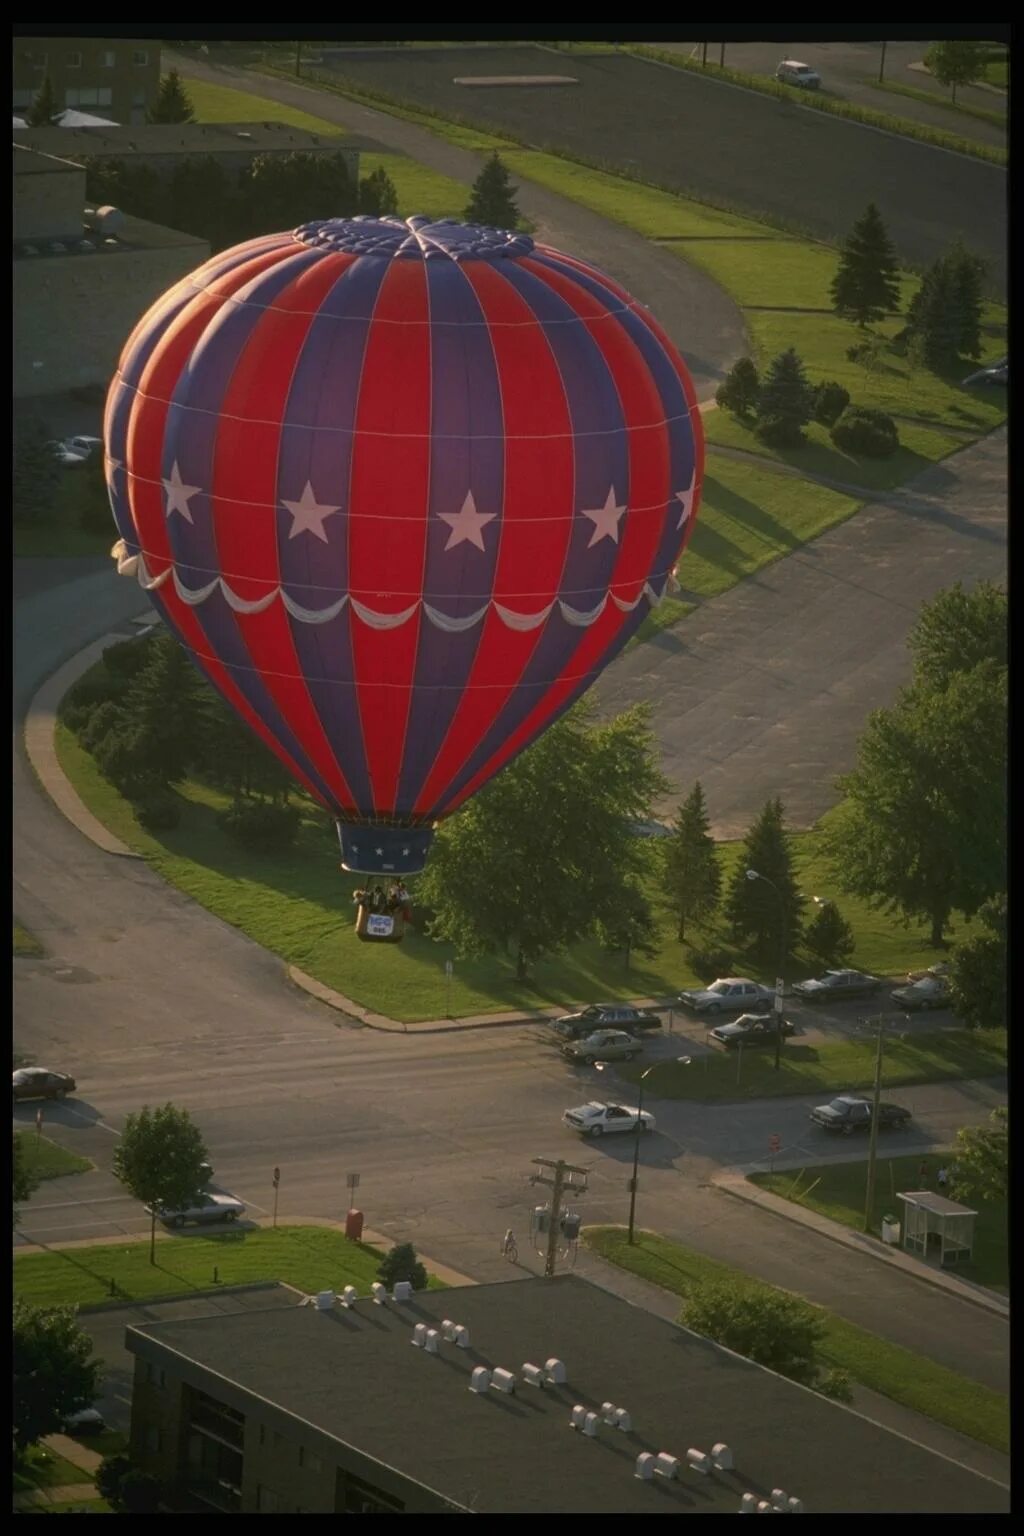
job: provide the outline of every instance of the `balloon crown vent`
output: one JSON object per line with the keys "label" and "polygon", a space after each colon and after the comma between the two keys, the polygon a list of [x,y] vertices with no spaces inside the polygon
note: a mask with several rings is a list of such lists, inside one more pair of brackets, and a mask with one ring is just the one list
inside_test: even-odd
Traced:
{"label": "balloon crown vent", "polygon": [[435,220],[419,214],[406,219],[362,216],[314,221],[298,226],[293,237],[302,244],[327,250],[396,259],[432,260],[445,258],[452,261],[477,260],[494,261],[525,256],[534,251],[534,242],[528,235],[481,225],[467,224],[451,219]]}

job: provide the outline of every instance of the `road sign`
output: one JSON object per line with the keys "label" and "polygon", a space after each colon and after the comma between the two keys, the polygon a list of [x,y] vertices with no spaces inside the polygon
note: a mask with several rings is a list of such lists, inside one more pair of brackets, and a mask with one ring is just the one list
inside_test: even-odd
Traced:
{"label": "road sign", "polygon": [[275,1189],[278,1187],[280,1180],[280,1167],[275,1166],[273,1170],[272,1179],[273,1185]]}
{"label": "road sign", "polygon": [[775,988],[775,1011],[782,1012],[784,991],[784,981],[781,977],[776,979]]}
{"label": "road sign", "polygon": [[360,1180],[360,1175],[357,1171],[346,1174],[346,1185],[350,1190],[354,1190],[359,1186]]}
{"label": "road sign", "polygon": [[776,1133],[772,1133],[769,1138],[769,1151],[773,1154],[779,1153],[781,1147],[781,1137]]}
{"label": "road sign", "polygon": [[450,979],[453,974],[453,963],[450,959],[445,961],[445,976]]}
{"label": "road sign", "polygon": [[43,1115],[43,1110],[40,1106],[37,1110],[35,1122],[36,1124],[37,1130],[41,1130],[43,1123],[44,1116]]}

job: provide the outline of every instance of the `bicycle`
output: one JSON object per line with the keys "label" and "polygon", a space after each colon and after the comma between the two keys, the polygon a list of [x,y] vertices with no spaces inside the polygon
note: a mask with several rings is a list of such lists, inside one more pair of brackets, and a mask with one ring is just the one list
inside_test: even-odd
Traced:
{"label": "bicycle", "polygon": [[513,1232],[510,1228],[505,1234],[500,1247],[501,1256],[514,1265],[518,1261],[518,1246]]}

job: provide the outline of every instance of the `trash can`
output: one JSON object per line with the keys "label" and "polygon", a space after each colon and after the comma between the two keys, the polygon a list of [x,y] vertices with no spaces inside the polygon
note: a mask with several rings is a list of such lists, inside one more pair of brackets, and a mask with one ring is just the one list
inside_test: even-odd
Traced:
{"label": "trash can", "polygon": [[891,1215],[887,1215],[882,1217],[881,1230],[881,1236],[884,1243],[891,1245],[899,1245],[900,1239],[900,1221]]}
{"label": "trash can", "polygon": [[364,1216],[360,1210],[351,1209],[347,1212],[345,1226],[345,1237],[355,1241],[361,1240],[363,1230]]}

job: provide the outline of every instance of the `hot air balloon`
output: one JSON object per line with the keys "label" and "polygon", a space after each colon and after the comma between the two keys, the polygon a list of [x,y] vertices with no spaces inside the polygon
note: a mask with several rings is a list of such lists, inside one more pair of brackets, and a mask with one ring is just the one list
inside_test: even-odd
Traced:
{"label": "hot air balloon", "polygon": [[664,593],[695,521],[702,473],[703,441],[694,391],[682,359],[646,308],[600,270],[522,235],[444,220],[358,217],[320,221],[248,242],[215,256],[151,307],[126,343],[106,404],[105,439],[119,572],[138,578],[171,630],[222,695],[337,824],[344,868],[367,873],[409,874],[422,868],[433,830],[572,705],[620,650]]}

